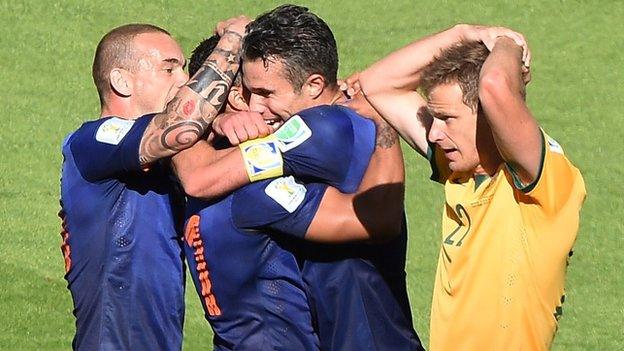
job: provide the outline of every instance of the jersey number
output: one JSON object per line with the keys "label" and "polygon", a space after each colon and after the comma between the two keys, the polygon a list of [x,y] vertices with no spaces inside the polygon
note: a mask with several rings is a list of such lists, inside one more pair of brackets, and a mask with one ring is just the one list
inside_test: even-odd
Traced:
{"label": "jersey number", "polygon": [[[467,212],[464,207],[460,204],[458,204],[455,209],[458,216],[460,220],[460,222],[457,227],[445,238],[444,243],[448,245],[454,245],[458,247],[462,245],[464,239],[470,231],[471,225],[471,221],[469,216]],[[466,227],[465,231],[461,237],[456,243],[456,235],[462,227]],[[464,216],[467,221],[467,228],[463,223]]]}

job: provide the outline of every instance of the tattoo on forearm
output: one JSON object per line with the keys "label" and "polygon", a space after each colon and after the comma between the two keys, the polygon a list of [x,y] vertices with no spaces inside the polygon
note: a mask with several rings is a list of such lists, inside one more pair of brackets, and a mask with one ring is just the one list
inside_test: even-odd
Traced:
{"label": "tattoo on forearm", "polygon": [[376,146],[385,149],[389,149],[397,143],[398,139],[398,134],[389,124],[384,121],[378,121],[377,125]]}
{"label": "tattoo on forearm", "polygon": [[186,85],[188,89],[181,89],[173,100],[168,103],[165,111],[155,116],[153,122],[145,132],[141,144],[139,157],[141,164],[149,163],[159,158],[171,155],[194,144],[206,131],[222,106],[226,102],[227,94],[240,65],[240,43],[243,37],[236,32],[226,31],[221,40],[210,56],[199,70]]}
{"label": "tattoo on forearm", "polygon": [[231,84],[233,77],[224,72],[219,68],[217,63],[213,61],[208,61],[204,63],[204,64],[187,84],[187,86],[205,98],[205,91],[209,85],[215,82],[223,81],[227,84]]}

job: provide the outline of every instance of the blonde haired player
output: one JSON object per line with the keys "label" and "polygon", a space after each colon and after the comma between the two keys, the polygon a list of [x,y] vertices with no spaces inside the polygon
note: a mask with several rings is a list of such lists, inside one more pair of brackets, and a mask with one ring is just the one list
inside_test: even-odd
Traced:
{"label": "blonde haired player", "polygon": [[[433,172],[432,179],[444,184],[446,201],[443,213],[442,238],[432,304],[430,340],[430,350],[545,350],[551,346],[564,297],[564,280],[568,258],[576,238],[579,221],[579,212],[585,196],[584,182],[579,171],[568,160],[559,144],[542,131],[525,103],[525,85],[528,81],[530,56],[524,38],[519,34],[503,28],[460,25],[415,42],[391,54],[359,75],[360,87],[372,104],[412,147],[430,159]],[[417,88],[424,91],[426,100],[418,93]]]}

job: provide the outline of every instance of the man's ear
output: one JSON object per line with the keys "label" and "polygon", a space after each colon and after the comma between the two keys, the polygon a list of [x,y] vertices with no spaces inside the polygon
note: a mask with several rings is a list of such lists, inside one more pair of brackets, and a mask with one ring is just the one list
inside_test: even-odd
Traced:
{"label": "man's ear", "polygon": [[231,108],[236,111],[248,111],[249,109],[248,103],[246,101],[243,96],[243,88],[239,86],[233,86],[230,90],[228,94],[228,103]]}
{"label": "man's ear", "polygon": [[326,83],[325,79],[322,75],[318,74],[313,74],[308,77],[302,88],[304,92],[309,98],[314,99],[318,98],[323,92],[325,87],[326,87]]}
{"label": "man's ear", "polygon": [[133,82],[131,78],[131,73],[124,69],[120,68],[115,68],[110,71],[109,76],[110,84],[113,92],[124,97],[131,96],[133,91]]}

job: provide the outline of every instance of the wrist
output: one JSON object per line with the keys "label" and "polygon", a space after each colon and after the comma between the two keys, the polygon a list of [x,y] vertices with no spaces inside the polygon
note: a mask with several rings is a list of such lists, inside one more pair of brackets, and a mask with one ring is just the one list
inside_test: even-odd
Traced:
{"label": "wrist", "polygon": [[474,26],[473,26],[466,24],[457,24],[451,28],[451,30],[455,35],[455,36],[461,40],[466,40],[468,41],[473,40],[471,34],[473,34],[473,32]]}

